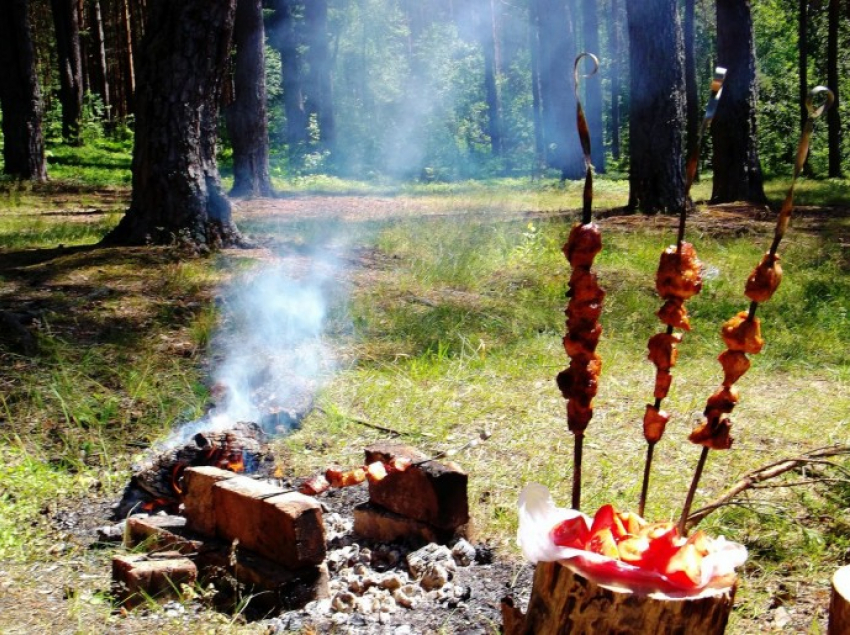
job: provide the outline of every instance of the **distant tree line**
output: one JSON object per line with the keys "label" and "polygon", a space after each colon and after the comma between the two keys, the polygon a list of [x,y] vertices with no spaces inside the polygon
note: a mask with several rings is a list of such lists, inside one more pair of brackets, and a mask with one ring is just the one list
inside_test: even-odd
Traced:
{"label": "distant tree line", "polygon": [[[730,70],[703,164],[714,172],[712,201],[764,201],[762,174],[787,169],[805,112],[802,104],[813,83],[827,83],[838,97],[847,93],[850,61],[839,53],[850,45],[850,0],[699,0],[471,0],[101,0],[0,0],[0,105],[3,121],[3,171],[19,178],[46,179],[44,144],[46,114],[66,144],[84,143],[83,127],[94,119],[108,131],[131,129],[135,135],[132,209],[111,238],[117,242],[172,241],[178,229],[197,243],[239,241],[221,185],[216,158],[222,142],[232,153],[235,196],[272,194],[272,177],[319,171],[364,179],[383,175],[430,180],[503,175],[543,175],[550,170],[564,179],[580,178],[584,167],[576,130],[572,61],[581,50],[593,52],[601,59],[601,73],[580,82],[579,90],[591,129],[594,170],[629,173],[631,208],[672,213],[684,205],[683,158],[693,144],[714,65]],[[839,97],[810,160],[809,173],[837,177],[849,166],[841,138],[842,101]]]}

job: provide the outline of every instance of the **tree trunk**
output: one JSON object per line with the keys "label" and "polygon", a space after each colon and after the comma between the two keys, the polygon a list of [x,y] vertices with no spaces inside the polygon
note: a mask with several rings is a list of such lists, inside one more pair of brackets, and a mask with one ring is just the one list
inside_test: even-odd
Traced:
{"label": "tree trunk", "polygon": [[333,104],[333,96],[331,76],[331,62],[328,43],[327,0],[307,0],[304,5],[304,15],[307,32],[307,63],[309,67],[311,79],[308,97],[311,112],[315,112],[318,125],[320,146],[326,151],[333,151],[336,141],[336,128]]}
{"label": "tree trunk", "polygon": [[503,144],[501,106],[499,93],[498,78],[500,71],[500,61],[497,54],[498,46],[496,11],[494,0],[490,0],[487,20],[478,14],[481,30],[481,39],[484,62],[484,77],[485,99],[488,115],[488,134],[490,138],[492,156],[499,157],[503,156]]}
{"label": "tree trunk", "polygon": [[835,101],[832,107],[827,113],[829,158],[829,178],[842,178],[841,160],[842,156],[841,149],[841,131],[839,105],[839,57],[838,50],[840,11],[839,0],[830,0],[829,13],[827,55],[827,83],[834,95]]}
{"label": "tree trunk", "polygon": [[101,97],[104,107],[107,120],[111,120],[112,116],[111,111],[111,98],[110,94],[103,19],[100,0],[92,0],[91,28],[93,36],[95,63],[96,70],[95,74],[97,85],[96,91]]}
{"label": "tree trunk", "polygon": [[294,0],[274,0],[273,4],[275,11],[269,23],[269,37],[271,45],[281,54],[281,74],[284,108],[286,120],[286,141],[290,156],[294,156],[303,149],[308,140],[308,119],[304,104],[299,47],[300,41],[296,28],[296,20]]}
{"label": "tree trunk", "polygon": [[696,70],[695,27],[695,0],[685,0],[684,21],[683,35],[684,35],[686,103],[686,156],[690,157],[697,144],[701,120]]}
{"label": "tree trunk", "polygon": [[135,66],[134,45],[135,44],[129,7],[128,0],[119,0],[120,21],[123,43],[122,51],[123,61],[123,67],[122,71],[124,82],[124,93],[126,104],[125,110],[127,114],[135,113],[136,70]]}
{"label": "tree trunk", "polygon": [[613,590],[592,581],[555,562],[542,562],[537,564],[528,610],[525,615],[509,602],[503,602],[502,610],[505,635],[595,635],[605,633],[621,635],[668,634],[674,633],[708,635],[720,635],[724,633],[733,604],[736,587],[697,599],[665,599]]}
{"label": "tree trunk", "polygon": [[620,59],[622,47],[620,26],[621,22],[620,11],[621,6],[619,0],[611,0],[611,11],[609,25],[609,35],[611,63],[610,67],[611,87],[611,108],[610,129],[612,159],[618,160],[621,158],[620,137],[620,98],[621,70]]}
{"label": "tree trunk", "polygon": [[584,174],[583,157],[575,124],[576,106],[572,80],[572,71],[576,50],[572,18],[564,0],[531,0],[537,3],[537,8],[540,49],[540,92],[543,122],[544,142],[548,149],[547,158],[549,165],[560,170],[562,180],[582,178]]}
{"label": "tree trunk", "polygon": [[802,130],[805,123],[808,117],[808,112],[806,106],[806,101],[809,89],[808,82],[808,0],[799,0],[798,11],[798,44],[799,58],[798,62],[799,78],[799,98],[800,128]]}
{"label": "tree trunk", "polygon": [[543,123],[540,87],[541,80],[540,67],[539,11],[538,13],[539,4],[538,0],[532,0],[529,4],[529,26],[528,33],[530,53],[532,100],[535,152],[535,162],[533,168],[535,174],[547,164],[546,155],[545,135]]}
{"label": "tree trunk", "polygon": [[136,106],[136,127],[133,163],[133,194],[130,208],[117,227],[104,240],[105,244],[185,243],[211,247],[239,243],[241,238],[232,220],[230,205],[221,189],[215,157],[217,106],[231,42],[236,0],[150,0],[148,29],[141,45]]}
{"label": "tree trunk", "polygon": [[[584,106],[590,133],[592,162],[595,172],[601,174],[605,172],[605,154],[602,109],[602,84],[599,74],[590,81],[584,83],[585,93]],[[584,42],[584,50],[600,57],[597,0],[582,0],[582,7]]]}
{"label": "tree trunk", "polygon": [[712,126],[714,179],[711,201],[717,203],[744,201],[760,204],[767,202],[763,187],[763,178],[758,155],[756,115],[757,93],[756,66],[752,19],[749,0],[716,0],[718,65],[732,70],[724,83],[723,96],[719,104],[716,118]]}
{"label": "tree trunk", "polygon": [[236,50],[234,65],[235,99],[226,109],[226,118],[233,149],[234,184],[231,192],[232,196],[260,195],[267,196],[273,193],[269,175],[269,150],[267,120],[265,78],[264,33],[262,15],[262,0],[238,0],[234,26],[234,43]]}
{"label": "tree trunk", "polygon": [[0,20],[0,105],[2,119],[4,173],[22,179],[43,181],[47,179],[42,130],[42,109],[41,98],[36,72],[33,42],[28,16],[28,0],[0,0],[3,16]]}
{"label": "tree trunk", "polygon": [[76,0],[51,0],[55,31],[60,83],[60,99],[62,106],[62,136],[68,142],[76,145],[80,143],[80,128],[83,100],[82,58],[81,58],[78,8]]}
{"label": "tree trunk", "polygon": [[629,126],[630,144],[630,189],[628,208],[645,212],[679,213],[685,203],[683,142],[685,119],[684,53],[676,0],[627,0],[626,4],[630,42],[630,71],[631,96]]}

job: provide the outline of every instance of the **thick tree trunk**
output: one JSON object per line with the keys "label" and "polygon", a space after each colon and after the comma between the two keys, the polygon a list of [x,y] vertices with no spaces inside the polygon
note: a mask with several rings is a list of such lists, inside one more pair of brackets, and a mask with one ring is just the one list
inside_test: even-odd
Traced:
{"label": "thick tree trunk", "polygon": [[610,129],[612,159],[619,160],[621,156],[620,131],[621,120],[620,111],[620,102],[621,68],[620,59],[622,47],[621,42],[621,31],[620,27],[621,13],[620,9],[621,5],[619,0],[611,0],[611,14],[609,24],[609,34],[611,65],[610,76],[611,80],[611,106]]}
{"label": "thick tree trunk", "polygon": [[678,213],[685,204],[683,142],[685,119],[684,53],[676,0],[626,0],[630,44],[631,96],[629,125],[630,145],[630,190],[628,208],[645,212]]}
{"label": "thick tree trunk", "polygon": [[117,227],[105,240],[106,244],[189,243],[205,247],[239,243],[241,239],[231,217],[231,208],[221,188],[215,157],[217,106],[231,41],[236,0],[150,0],[148,30],[142,44],[136,99],[136,131],[133,161],[133,191],[130,209]]}
{"label": "thick tree trunk", "polygon": [[763,187],[763,178],[758,155],[756,115],[757,93],[756,66],[752,19],[749,0],[717,0],[717,33],[718,65],[735,71],[729,73],[724,83],[723,96],[719,104],[716,118],[712,126],[714,179],[711,201],[715,203],[746,201],[759,204],[767,203]]}
{"label": "thick tree trunk", "polygon": [[555,562],[542,562],[537,564],[530,600],[526,615],[506,601],[502,606],[504,635],[596,635],[604,633],[624,635],[673,634],[723,635],[734,601],[735,587],[702,598],[676,600],[616,591],[596,583]]}
{"label": "thick tree trunk", "polygon": [[327,16],[327,0],[307,0],[304,5],[304,14],[307,33],[307,61],[311,78],[308,96],[310,111],[315,113],[319,130],[319,141],[322,149],[333,152],[336,142],[336,127],[333,104],[333,96],[331,76],[331,61],[328,42],[329,38]]}
{"label": "thick tree trunk", "polygon": [[547,159],[550,166],[559,169],[562,179],[581,178],[584,174],[583,157],[575,124],[576,103],[573,89],[572,72],[576,49],[572,17],[564,0],[531,0],[537,3],[537,8],[540,49],[540,92],[543,122],[544,142],[548,148]]}
{"label": "thick tree trunk", "polygon": [[3,173],[23,179],[42,181],[47,179],[42,130],[42,109],[41,98],[36,72],[32,35],[28,17],[28,0],[0,0],[3,15],[0,19],[0,108],[2,112],[3,152]]}
{"label": "thick tree trunk", "polygon": [[296,27],[295,0],[273,0],[275,12],[269,22],[269,39],[272,46],[281,54],[281,78],[286,125],[286,140],[290,156],[296,155],[308,142],[308,119],[304,104],[299,47],[301,43]]}
{"label": "thick tree trunk", "polygon": [[62,133],[65,141],[78,145],[81,141],[79,136],[83,102],[83,91],[82,61],[80,45],[80,19],[76,0],[51,0],[55,31],[60,83],[60,99],[62,106]]}
{"label": "thick tree trunk", "polygon": [[226,119],[233,149],[234,184],[231,192],[232,196],[260,195],[267,196],[273,193],[269,175],[269,149],[267,123],[265,77],[264,34],[262,15],[262,0],[238,0],[234,28],[234,44],[236,48],[234,67],[235,99],[226,109]]}
{"label": "thick tree trunk", "polygon": [[840,11],[839,0],[830,0],[829,9],[828,39],[827,50],[827,84],[834,94],[835,102],[832,107],[827,113],[829,158],[829,177],[834,178],[840,178],[842,174],[841,161],[842,157],[841,148],[841,137],[839,87],[839,57],[838,48]]}
{"label": "thick tree trunk", "polygon": [[[602,174],[606,171],[602,107],[602,83],[598,74],[593,80],[584,83],[585,91],[584,107],[590,132],[592,164],[596,173]],[[584,42],[584,50],[600,57],[597,0],[582,0],[582,7]]]}

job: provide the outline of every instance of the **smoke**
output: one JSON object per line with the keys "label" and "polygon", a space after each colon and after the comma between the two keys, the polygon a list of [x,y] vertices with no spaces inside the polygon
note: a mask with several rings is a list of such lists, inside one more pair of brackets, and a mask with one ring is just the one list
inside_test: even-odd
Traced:
{"label": "smoke", "polygon": [[283,434],[299,424],[300,418],[309,410],[316,391],[336,368],[334,355],[325,338],[329,301],[335,291],[338,269],[337,262],[315,255],[311,257],[285,259],[279,264],[240,276],[221,293],[218,304],[221,310],[220,324],[211,341],[213,350],[212,389],[216,404],[204,417],[180,427],[164,444],[167,448],[184,443],[197,432],[226,430],[239,420],[259,423],[270,434]]}

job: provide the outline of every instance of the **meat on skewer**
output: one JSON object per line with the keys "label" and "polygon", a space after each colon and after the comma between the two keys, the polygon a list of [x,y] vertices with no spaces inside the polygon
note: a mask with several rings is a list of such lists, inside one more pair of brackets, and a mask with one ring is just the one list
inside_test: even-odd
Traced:
{"label": "meat on skewer", "polygon": [[662,253],[656,277],[656,288],[660,296],[666,300],[676,298],[687,300],[700,292],[702,287],[702,264],[699,260],[692,244],[682,241],[680,251],[675,245],[671,245]]}
{"label": "meat on skewer", "polygon": [[745,295],[754,302],[764,302],[770,299],[778,287],[781,282],[782,276],[782,269],[779,256],[768,252],[763,257],[759,264],[752,272],[747,280],[745,287]]}
{"label": "meat on skewer", "polygon": [[726,350],[719,355],[718,359],[722,366],[724,374],[723,386],[731,386],[735,383],[747,372],[750,367],[751,363],[744,352],[740,351]]}
{"label": "meat on skewer", "polygon": [[569,263],[574,267],[590,267],[593,263],[594,258],[602,249],[601,233],[597,225],[593,223],[586,224],[576,224],[572,229],[566,244],[564,246],[563,251]]}
{"label": "meat on skewer", "polygon": [[661,322],[671,327],[681,329],[687,331],[691,331],[690,319],[682,299],[678,298],[670,298],[666,302],[656,314]]}
{"label": "meat on skewer", "polygon": [[764,343],[760,330],[760,320],[756,317],[751,317],[748,311],[741,311],[722,326],[722,337],[729,350],[756,354],[761,351]]}

